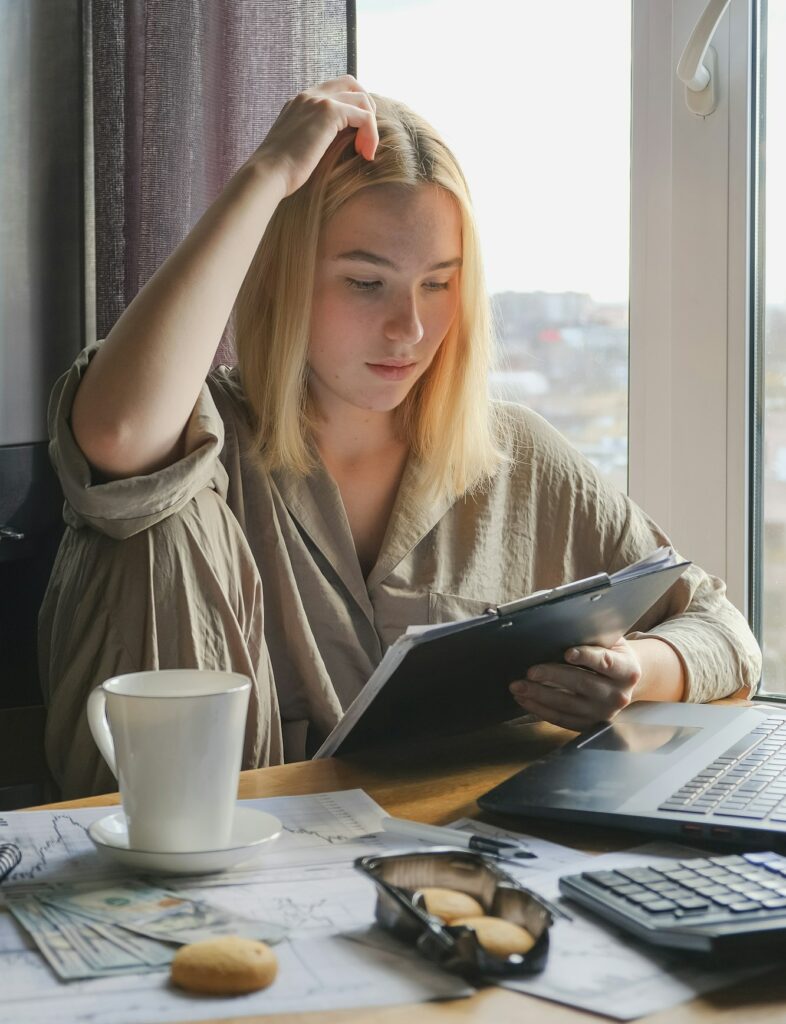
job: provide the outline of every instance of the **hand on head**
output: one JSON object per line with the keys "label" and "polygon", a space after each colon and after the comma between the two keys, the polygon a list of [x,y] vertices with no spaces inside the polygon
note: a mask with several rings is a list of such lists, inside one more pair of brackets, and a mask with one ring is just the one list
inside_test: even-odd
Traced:
{"label": "hand on head", "polygon": [[352,75],[345,75],[319,84],[298,94],[285,104],[263,142],[252,156],[252,162],[260,162],[280,175],[287,196],[302,186],[308,179],[331,143],[340,131],[356,127],[355,150],[368,160],[372,160],[379,141],[376,121],[374,100]]}

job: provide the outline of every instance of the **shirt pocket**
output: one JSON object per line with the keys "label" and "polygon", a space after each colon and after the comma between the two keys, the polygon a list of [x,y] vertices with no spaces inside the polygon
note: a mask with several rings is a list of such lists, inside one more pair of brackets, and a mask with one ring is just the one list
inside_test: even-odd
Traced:
{"label": "shirt pocket", "polygon": [[428,624],[436,624],[453,622],[468,618],[482,615],[490,608],[497,607],[493,600],[484,600],[453,594],[440,592],[431,590],[428,595]]}

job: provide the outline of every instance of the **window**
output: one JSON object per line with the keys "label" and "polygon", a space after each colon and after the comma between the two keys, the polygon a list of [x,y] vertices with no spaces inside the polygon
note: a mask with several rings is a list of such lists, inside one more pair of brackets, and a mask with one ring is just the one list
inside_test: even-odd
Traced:
{"label": "window", "polygon": [[525,403],[544,415],[624,491],[627,485],[628,299],[630,119],[630,0],[609,0],[600,6],[581,0],[517,4],[504,0],[487,0],[482,9],[467,0],[357,0],[358,78],[368,90],[402,100],[432,123],[454,151],[468,179],[479,224],[488,285],[498,325],[500,365],[491,382],[493,394]]}

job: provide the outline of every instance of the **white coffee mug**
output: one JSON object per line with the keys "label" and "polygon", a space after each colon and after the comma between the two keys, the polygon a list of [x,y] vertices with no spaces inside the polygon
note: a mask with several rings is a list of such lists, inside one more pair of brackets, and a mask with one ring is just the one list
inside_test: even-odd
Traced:
{"label": "white coffee mug", "polygon": [[90,694],[87,706],[88,723],[96,744],[117,779],[127,823],[130,848],[147,851],[182,852],[219,849],[229,844],[237,793],[251,683],[248,677],[235,673],[189,669],[144,671],[110,678]]}

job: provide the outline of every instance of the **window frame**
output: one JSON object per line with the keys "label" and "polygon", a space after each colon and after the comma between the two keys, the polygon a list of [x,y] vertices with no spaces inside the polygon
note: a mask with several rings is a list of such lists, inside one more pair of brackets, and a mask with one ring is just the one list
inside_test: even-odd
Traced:
{"label": "window frame", "polygon": [[711,42],[718,54],[719,105],[713,114],[703,119],[688,111],[675,67],[707,0],[632,0],[631,237],[629,424],[629,494],[669,534],[675,546],[708,571],[725,579],[731,601],[749,618],[753,610],[751,560],[754,521],[751,463],[753,387],[752,204],[754,173],[751,144],[755,113],[755,0],[732,0]]}

